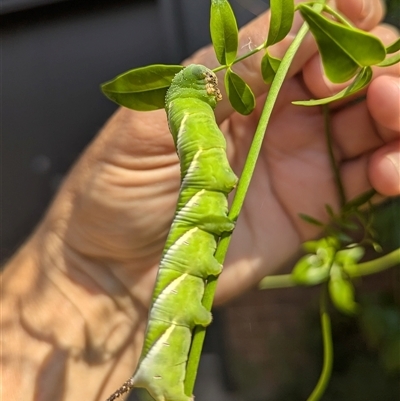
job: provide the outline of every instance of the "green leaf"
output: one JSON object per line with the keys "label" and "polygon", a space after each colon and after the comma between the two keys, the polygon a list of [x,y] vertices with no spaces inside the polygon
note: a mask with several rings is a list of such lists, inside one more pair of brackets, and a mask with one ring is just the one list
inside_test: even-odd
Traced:
{"label": "green leaf", "polygon": [[298,284],[307,285],[314,285],[319,284],[327,280],[329,274],[330,264],[325,260],[321,259],[316,255],[306,255],[298,260],[292,272],[291,276],[294,282]]}
{"label": "green leaf", "polygon": [[374,249],[375,252],[380,253],[384,250],[383,249],[381,245],[377,242],[376,241],[372,241],[371,244]]}
{"label": "green leaf", "polygon": [[312,241],[307,241],[302,244],[302,247],[304,251],[312,253],[316,253],[317,250],[320,246],[320,240],[310,240]]}
{"label": "green leaf", "polygon": [[342,276],[342,272],[338,266],[334,264],[331,269],[331,279],[329,280],[328,287],[330,296],[333,303],[337,309],[346,314],[351,315],[355,314],[358,310],[358,305],[354,299],[355,293],[354,288],[350,280]]}
{"label": "green leaf", "polygon": [[322,249],[326,249],[333,250],[334,254],[339,246],[339,244],[334,237],[326,237],[318,240],[313,240],[304,242],[302,245],[303,250],[307,252],[314,253],[316,253]]}
{"label": "green leaf", "polygon": [[172,80],[177,73],[183,69],[183,66],[175,65],[163,65],[159,64],[139,68],[128,71],[118,76],[112,80],[101,85],[102,92],[110,99],[120,105],[132,109],[142,111],[149,111],[164,108],[166,92],[170,85]]}
{"label": "green leaf", "polygon": [[232,8],[227,0],[211,0],[210,27],[211,38],[217,59],[221,65],[231,65],[236,57],[238,46],[238,30],[236,20]]}
{"label": "green leaf", "polygon": [[358,246],[354,246],[349,248],[338,251],[335,256],[335,262],[345,269],[345,266],[350,265],[354,265],[358,263],[364,255],[365,251],[363,247]]}
{"label": "green leaf", "polygon": [[292,272],[292,278],[296,283],[308,285],[313,285],[321,283],[327,280],[332,265],[338,248],[340,245],[336,238],[328,236],[318,240],[312,241],[308,241],[302,244],[304,250],[312,253],[300,258],[296,264]]}
{"label": "green leaf", "polygon": [[271,17],[270,24],[266,46],[270,46],[282,40],[289,32],[291,28],[293,22],[294,14],[294,0],[270,0]]}
{"label": "green leaf", "polygon": [[334,256],[339,248],[340,244],[336,238],[332,236],[328,236],[316,241],[317,245],[315,252],[320,258],[324,258],[331,264],[333,261]]}
{"label": "green leaf", "polygon": [[368,85],[372,78],[373,73],[371,67],[366,67],[361,70],[353,81],[348,87],[334,95],[326,98],[313,100],[301,101],[295,101],[291,103],[295,105],[306,106],[316,106],[321,105],[328,104],[334,101],[348,97],[356,93],[361,90]]}
{"label": "green leaf", "polygon": [[379,67],[387,67],[398,63],[399,61],[400,63],[400,54],[396,54],[396,55],[389,57],[384,60],[378,64],[376,65]]}
{"label": "green leaf", "polygon": [[231,70],[230,69],[226,71],[224,80],[227,93],[230,102],[235,110],[241,114],[246,115],[250,114],[254,110],[255,106],[255,98],[253,93],[250,88],[243,80],[243,79]]}
{"label": "green leaf", "polygon": [[397,39],[397,40],[390,45],[386,47],[386,52],[389,54],[394,53],[400,50],[400,38]]}
{"label": "green leaf", "polygon": [[299,283],[306,284],[317,284],[325,280],[329,274],[329,269],[332,264],[338,249],[340,245],[336,238],[331,236],[327,236],[318,240],[307,241],[302,244],[302,248],[309,254],[301,258],[295,266],[292,273],[294,280]]}
{"label": "green leaf", "polygon": [[327,204],[325,204],[325,208],[329,217],[333,219],[334,217],[335,219],[335,214],[333,209],[331,205]]}
{"label": "green leaf", "polygon": [[356,209],[363,205],[371,200],[371,199],[376,193],[377,192],[373,189],[370,190],[365,192],[348,202],[344,205],[343,210],[343,211],[347,211],[352,209]]}
{"label": "green leaf", "polygon": [[358,230],[360,228],[358,224],[350,220],[344,219],[341,222],[340,220],[341,227],[347,230]]}
{"label": "green leaf", "polygon": [[270,55],[268,51],[266,51],[266,52],[262,59],[261,66],[261,70],[263,79],[266,84],[270,84],[273,80],[275,76],[277,70],[280,64],[281,60],[273,57]]}
{"label": "green leaf", "polygon": [[339,240],[343,243],[349,243],[353,242],[353,238],[350,236],[342,232],[338,232],[337,235],[338,240]]}
{"label": "green leaf", "polygon": [[306,214],[300,213],[299,212],[299,217],[306,222],[317,226],[323,227],[324,225],[324,223]]}
{"label": "green leaf", "polygon": [[379,63],[385,58],[386,54],[385,48],[381,41],[376,37],[359,29],[349,27],[328,19],[314,11],[311,7],[305,4],[299,4],[298,7],[303,17],[309,26],[312,33],[317,43],[323,63],[326,76],[334,83],[340,83],[345,82],[355,75],[359,68],[374,65]]}

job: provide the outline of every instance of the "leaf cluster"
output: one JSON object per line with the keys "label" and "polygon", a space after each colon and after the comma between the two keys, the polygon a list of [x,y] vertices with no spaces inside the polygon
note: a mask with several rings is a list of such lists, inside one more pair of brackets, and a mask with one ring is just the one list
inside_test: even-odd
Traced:
{"label": "leaf cluster", "polygon": [[[236,19],[228,0],[211,0],[210,19],[210,33],[217,60],[221,63],[214,71],[225,69],[224,83],[229,100],[235,110],[244,115],[250,114],[255,107],[255,97],[250,87],[233,69],[233,65],[260,51],[264,51],[260,67],[263,79],[266,84],[271,84],[282,61],[270,55],[269,48],[284,39],[289,33],[292,26],[295,11],[299,11],[306,22],[317,43],[326,75],[333,83],[343,83],[349,81],[349,85],[338,93],[328,98],[297,101],[293,104],[305,106],[314,106],[327,104],[352,95],[366,87],[372,78],[371,66],[386,67],[400,62],[400,39],[385,48],[381,41],[373,35],[358,29],[325,3],[316,8],[321,2],[300,3],[296,8],[293,0],[270,0],[271,13],[268,35],[264,43],[242,56],[238,57],[238,29]],[[102,91],[107,97],[121,106],[142,111],[150,111],[164,107],[165,95],[175,74],[184,67],[177,65],[166,65],[156,64],[127,71],[102,85]]]}
{"label": "leaf cluster", "polygon": [[[323,229],[325,235],[321,240],[303,243],[303,249],[308,253],[297,262],[292,272],[292,280],[301,285],[314,285],[328,282],[330,295],[335,306],[344,313],[355,313],[357,309],[354,299],[354,289],[351,282],[351,273],[364,254],[364,246],[372,245],[377,252],[381,251],[381,247],[375,240],[375,233],[372,227],[373,213],[366,213],[361,209],[367,205],[371,208],[370,201],[376,191],[371,190],[344,204],[337,215],[329,204],[325,206],[329,219],[329,223],[324,223],[308,215],[300,214],[300,218],[307,222]],[[356,239],[360,232],[364,233],[360,240]]]}

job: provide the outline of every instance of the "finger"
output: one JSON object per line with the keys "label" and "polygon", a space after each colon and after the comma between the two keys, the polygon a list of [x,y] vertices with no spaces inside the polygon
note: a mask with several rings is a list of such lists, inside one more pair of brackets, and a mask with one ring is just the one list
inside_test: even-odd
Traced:
{"label": "finger", "polygon": [[345,160],[358,157],[364,153],[373,151],[384,144],[399,138],[400,124],[399,116],[400,90],[400,82],[399,78],[390,76],[382,76],[373,81],[368,89],[366,101],[340,110],[333,114],[331,122],[332,134],[336,145],[340,152],[340,158]]}
{"label": "finger", "polygon": [[357,1],[339,0],[335,0],[336,8],[342,13],[360,29],[367,31],[369,31],[375,27],[383,18],[385,10],[385,6],[383,1],[379,0],[363,0]]}
{"label": "finger", "polygon": [[[239,55],[242,55],[249,51],[249,47],[252,49],[263,43],[266,39],[268,34],[270,18],[270,11],[267,11],[242,28],[239,33]],[[269,87],[263,82],[260,70],[261,60],[265,52],[259,52],[252,56],[235,65],[235,70],[250,86],[257,97],[266,91]],[[341,0],[337,4],[343,8],[343,13],[351,13],[351,18],[356,20],[359,25],[364,21],[367,26],[371,25],[373,20],[370,16],[371,13],[376,13],[379,17],[382,13],[382,6],[380,0],[366,0],[370,7],[367,12],[362,6],[362,0],[346,0],[347,5]],[[316,51],[316,46],[314,40],[311,35],[307,35],[298,51],[288,74],[289,77],[294,75],[302,69],[304,65]],[[298,31],[302,23],[300,14],[296,12],[292,30],[286,38],[277,44],[271,47],[270,51],[273,56],[278,57],[282,57]],[[184,64],[195,63],[204,64],[211,68],[218,66],[214,51],[211,46],[207,46],[196,53],[190,58],[184,62]],[[217,117],[219,121],[222,121],[232,113],[232,109],[228,102],[225,95],[223,100],[217,109]],[[224,96],[223,85],[220,85]]]}
{"label": "finger", "polygon": [[371,184],[368,178],[368,165],[370,154],[365,154],[357,158],[352,159],[343,163],[340,167],[340,172],[345,193],[347,200],[350,200],[371,189]]}
{"label": "finger", "polygon": [[373,153],[365,154],[357,158],[344,162],[341,166],[340,171],[347,199],[352,199],[364,192],[370,190],[371,186],[379,193],[384,196],[396,196],[400,195],[400,141],[396,140],[380,148]]}
{"label": "finger", "polygon": [[[319,54],[315,54],[307,63],[304,67],[303,72],[303,79],[308,89],[315,98],[324,98],[335,94],[349,85],[349,81],[341,84],[333,84],[325,75],[322,64],[321,59]],[[371,33],[379,37],[384,44],[387,45],[394,42],[398,37],[398,31],[393,27],[389,25],[380,25],[372,30]],[[374,76],[375,77],[385,74],[399,75],[399,65],[394,65],[386,68],[378,68],[380,67],[373,68]],[[359,96],[364,92],[361,92],[356,95]]]}
{"label": "finger", "polygon": [[397,138],[400,130],[400,117],[399,113],[400,107],[400,80],[398,77],[390,76],[382,76],[372,81],[369,87],[366,99],[369,111],[376,122],[381,126],[380,135],[385,142],[388,142]]}
{"label": "finger", "polygon": [[373,150],[384,144],[375,127],[374,122],[369,113],[365,101],[341,110],[332,116],[331,124],[332,135],[337,148],[339,149],[339,159],[344,160],[352,159]]}
{"label": "finger", "polygon": [[373,187],[380,193],[387,196],[395,196],[400,195],[400,140],[396,140],[377,150],[370,158],[368,169],[368,177]]}

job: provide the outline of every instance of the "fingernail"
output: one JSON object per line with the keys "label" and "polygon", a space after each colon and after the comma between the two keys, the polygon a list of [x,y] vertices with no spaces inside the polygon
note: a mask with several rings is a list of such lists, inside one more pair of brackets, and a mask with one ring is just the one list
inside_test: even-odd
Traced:
{"label": "fingernail", "polygon": [[387,167],[388,172],[393,178],[393,185],[399,187],[400,185],[400,157],[399,153],[390,153],[385,156],[386,161],[385,163]]}

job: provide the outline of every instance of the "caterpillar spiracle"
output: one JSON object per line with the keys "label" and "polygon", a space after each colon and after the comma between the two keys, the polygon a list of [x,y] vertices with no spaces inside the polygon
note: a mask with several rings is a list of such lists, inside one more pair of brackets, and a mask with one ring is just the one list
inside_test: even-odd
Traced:
{"label": "caterpillar spiracle", "polygon": [[175,76],[167,93],[165,109],[167,113],[169,128],[172,134],[180,161],[181,175],[181,184],[176,212],[163,252],[154,291],[144,344],[138,366],[135,372],[107,401],[112,401],[134,387],[144,387],[156,401],[192,401],[193,397],[184,394],[184,384],[186,366],[193,330],[196,325],[208,326],[212,319],[211,313],[204,308],[201,303],[207,277],[220,274],[222,267],[214,257],[218,237],[224,232],[233,231],[234,223],[227,217],[228,207],[227,196],[237,184],[237,178],[230,166],[226,154],[226,141],[216,122],[213,111],[221,96],[215,75],[212,71],[201,65],[189,65]]}

